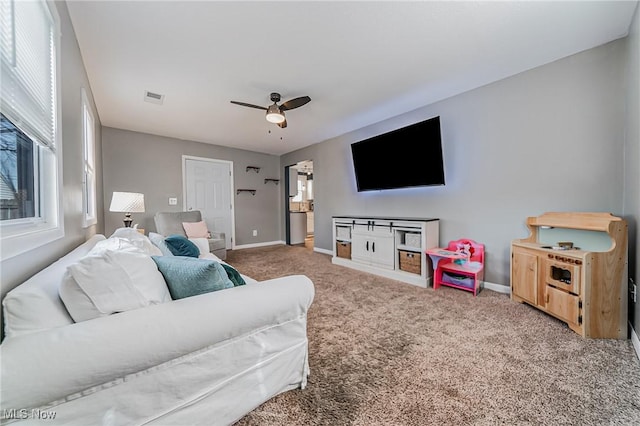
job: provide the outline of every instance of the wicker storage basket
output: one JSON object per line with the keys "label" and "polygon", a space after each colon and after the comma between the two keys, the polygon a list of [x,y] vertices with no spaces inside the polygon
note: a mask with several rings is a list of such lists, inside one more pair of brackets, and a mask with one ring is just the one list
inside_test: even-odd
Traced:
{"label": "wicker storage basket", "polygon": [[347,259],[351,259],[351,243],[349,242],[337,241],[336,243],[336,247],[337,257],[345,258]]}
{"label": "wicker storage basket", "polygon": [[399,250],[399,258],[400,270],[412,273],[419,274],[421,273],[421,254],[416,252],[412,252],[403,250]]}

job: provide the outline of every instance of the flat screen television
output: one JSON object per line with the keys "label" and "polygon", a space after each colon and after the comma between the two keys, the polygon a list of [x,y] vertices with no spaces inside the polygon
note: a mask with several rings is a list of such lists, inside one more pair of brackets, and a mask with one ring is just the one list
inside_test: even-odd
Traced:
{"label": "flat screen television", "polygon": [[358,192],[410,187],[444,185],[445,182],[440,123],[440,116],[364,140],[352,144],[351,149]]}

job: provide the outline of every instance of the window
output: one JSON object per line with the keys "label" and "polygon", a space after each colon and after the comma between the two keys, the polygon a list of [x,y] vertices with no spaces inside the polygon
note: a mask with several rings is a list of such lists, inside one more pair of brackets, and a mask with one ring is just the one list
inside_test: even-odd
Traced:
{"label": "window", "polygon": [[84,225],[86,227],[97,223],[96,188],[95,163],[95,132],[94,119],[90,105],[87,96],[86,91],[82,88],[82,109],[84,160],[83,193],[83,203]]}
{"label": "window", "polygon": [[0,5],[0,87],[0,204],[1,258],[5,259],[50,242],[64,235],[61,205],[59,198],[62,174],[61,164],[62,156],[57,95],[58,80],[57,75],[58,64],[57,47],[59,43],[59,22],[54,5],[50,9],[46,1],[29,1],[1,0]]}
{"label": "window", "polygon": [[8,119],[0,113],[0,217],[1,221],[29,218],[34,218],[38,209],[36,193],[37,192],[38,168],[33,166],[38,164],[37,156],[38,150],[37,145]]}

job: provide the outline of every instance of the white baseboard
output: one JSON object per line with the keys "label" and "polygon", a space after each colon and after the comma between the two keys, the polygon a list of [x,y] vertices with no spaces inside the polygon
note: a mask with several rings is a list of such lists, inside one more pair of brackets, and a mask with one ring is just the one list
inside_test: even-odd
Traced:
{"label": "white baseboard", "polygon": [[631,323],[629,321],[629,325],[631,332],[631,340],[637,356],[640,360],[640,340],[638,336]]}
{"label": "white baseboard", "polygon": [[287,244],[283,241],[272,241],[270,242],[266,242],[249,244],[237,245],[233,247],[233,250],[237,250],[244,249],[261,247],[277,245],[282,245]]}
{"label": "white baseboard", "polygon": [[503,285],[484,281],[484,288],[490,290],[500,293],[506,294],[510,294],[510,287],[508,286]]}
{"label": "white baseboard", "polygon": [[333,251],[331,250],[323,249],[318,247],[314,247],[313,251],[333,256]]}

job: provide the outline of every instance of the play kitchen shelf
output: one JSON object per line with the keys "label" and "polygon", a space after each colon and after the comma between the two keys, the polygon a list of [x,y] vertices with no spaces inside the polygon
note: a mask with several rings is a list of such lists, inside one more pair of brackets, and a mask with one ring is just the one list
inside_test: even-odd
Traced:
{"label": "play kitchen shelf", "polygon": [[428,287],[432,280],[433,272],[424,249],[438,246],[439,236],[439,219],[371,217],[336,216],[333,220],[333,230],[334,252],[332,263],[387,277],[422,287]]}
{"label": "play kitchen shelf", "polygon": [[[574,331],[586,338],[608,338],[627,339],[627,222],[608,213],[563,212],[551,212],[535,217],[529,217],[526,222],[531,234],[527,238],[514,240],[511,245],[511,300],[529,304],[565,322]],[[559,242],[572,242],[572,247],[562,247]]]}

